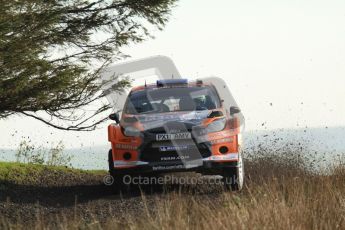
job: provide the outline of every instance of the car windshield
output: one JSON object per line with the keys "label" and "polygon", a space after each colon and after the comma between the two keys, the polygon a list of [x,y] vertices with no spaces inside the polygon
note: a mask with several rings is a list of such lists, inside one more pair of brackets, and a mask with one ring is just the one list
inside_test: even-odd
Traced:
{"label": "car windshield", "polygon": [[181,111],[209,110],[215,109],[220,107],[220,101],[218,96],[216,92],[212,87],[207,86],[205,87],[184,87],[162,88],[147,89],[131,93],[128,98],[125,107],[124,112],[128,114],[158,113]]}

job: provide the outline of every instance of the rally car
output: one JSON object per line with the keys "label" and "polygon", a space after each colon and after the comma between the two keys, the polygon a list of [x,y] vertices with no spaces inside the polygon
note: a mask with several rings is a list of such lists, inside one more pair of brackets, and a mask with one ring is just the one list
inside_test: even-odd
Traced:
{"label": "rally car", "polygon": [[220,97],[218,90],[212,83],[199,80],[189,82],[187,79],[169,79],[165,80],[159,80],[154,84],[146,84],[132,89],[129,93],[120,117],[118,113],[112,114],[108,117],[116,122],[108,126],[108,139],[112,145],[109,154],[109,172],[112,177],[119,182],[126,175],[148,175],[172,172],[194,171],[206,175],[222,175],[225,186],[233,190],[240,190],[243,186],[244,176],[241,148],[241,119],[239,119],[240,109],[236,106],[225,107],[224,99]]}

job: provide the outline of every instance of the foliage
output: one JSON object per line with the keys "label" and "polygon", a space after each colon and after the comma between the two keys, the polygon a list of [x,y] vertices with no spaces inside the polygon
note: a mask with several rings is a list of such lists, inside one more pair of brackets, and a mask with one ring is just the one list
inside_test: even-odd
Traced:
{"label": "foliage", "polygon": [[[92,130],[100,123],[105,120],[103,113],[110,108],[109,104],[98,100],[104,96],[100,91],[102,85],[99,80],[101,72],[108,64],[126,56],[120,51],[121,47],[134,43],[140,42],[152,36],[149,32],[155,28],[162,29],[166,23],[171,10],[176,0],[18,0],[12,1],[0,0],[0,118],[5,118],[14,114],[18,114],[32,117],[56,128],[70,130]],[[124,78],[112,87],[114,91],[120,91],[129,86],[130,82]],[[98,105],[91,115],[85,112],[85,106],[96,101]],[[43,115],[38,111],[44,111]]]}
{"label": "foliage", "polygon": [[24,140],[20,142],[19,147],[17,150],[16,154],[15,154],[17,162],[28,163],[39,164],[43,164],[51,166],[70,166],[70,162],[72,158],[71,156],[67,155],[64,154],[64,146],[62,142],[61,141],[55,146],[54,146],[50,149],[46,149],[41,146],[37,148],[32,144],[28,141]]}

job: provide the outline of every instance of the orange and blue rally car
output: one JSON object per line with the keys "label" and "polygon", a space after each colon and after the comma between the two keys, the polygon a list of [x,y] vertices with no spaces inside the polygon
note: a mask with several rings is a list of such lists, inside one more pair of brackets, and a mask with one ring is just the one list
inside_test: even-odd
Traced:
{"label": "orange and blue rally car", "polygon": [[206,175],[221,175],[225,186],[233,190],[239,190],[243,188],[244,175],[241,148],[241,127],[239,116],[240,110],[236,105],[225,109],[224,101],[220,96],[215,86],[211,83],[205,83],[201,80],[189,82],[185,79],[169,79],[165,80],[159,80],[154,84],[145,85],[133,88],[129,93],[120,117],[118,113],[112,114],[108,117],[116,122],[108,126],[108,139],[112,145],[108,157],[110,174],[118,185],[123,181],[124,176],[144,175],[155,175],[172,172],[194,171]]}

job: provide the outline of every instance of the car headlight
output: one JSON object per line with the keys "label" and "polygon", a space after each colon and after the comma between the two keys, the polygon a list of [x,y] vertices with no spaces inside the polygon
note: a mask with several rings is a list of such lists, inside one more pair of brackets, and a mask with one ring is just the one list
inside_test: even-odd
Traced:
{"label": "car headlight", "polygon": [[136,137],[140,136],[140,130],[139,130],[136,128],[131,126],[127,126],[129,127],[124,128],[124,132],[125,136]]}
{"label": "car headlight", "polygon": [[222,119],[218,119],[213,122],[206,127],[207,134],[208,133],[217,132],[223,130],[225,128],[226,122],[226,118],[220,118]]}

